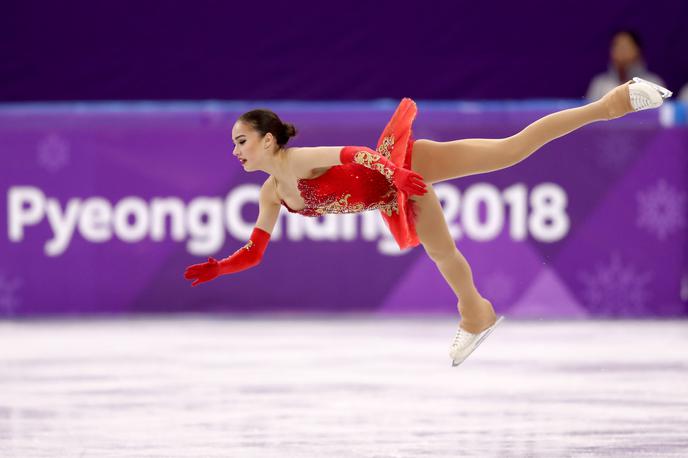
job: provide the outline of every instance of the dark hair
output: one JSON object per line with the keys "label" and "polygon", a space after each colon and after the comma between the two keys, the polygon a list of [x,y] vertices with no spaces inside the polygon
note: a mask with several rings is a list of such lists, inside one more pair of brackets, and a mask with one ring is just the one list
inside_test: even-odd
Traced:
{"label": "dark hair", "polygon": [[275,113],[269,110],[263,109],[257,109],[245,113],[239,117],[239,120],[250,125],[264,136],[269,132],[276,138],[277,144],[281,147],[286,145],[290,138],[295,136],[297,132],[293,124],[283,123]]}
{"label": "dark hair", "polygon": [[629,29],[622,28],[617,30],[612,34],[612,39],[619,35],[624,34],[629,36],[636,46],[641,53],[643,48],[642,45],[642,41],[640,37],[636,31]]}

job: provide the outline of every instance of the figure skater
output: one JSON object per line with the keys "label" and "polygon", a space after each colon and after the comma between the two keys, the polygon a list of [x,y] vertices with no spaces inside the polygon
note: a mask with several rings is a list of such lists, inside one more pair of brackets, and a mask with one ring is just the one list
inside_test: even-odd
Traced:
{"label": "figure skater", "polygon": [[230,256],[219,261],[211,257],[206,262],[189,266],[185,272],[185,278],[193,281],[192,286],[258,265],[262,257],[283,204],[289,212],[315,217],[328,213],[350,213],[378,209],[401,249],[421,244],[456,295],[461,319],[449,352],[453,366],[460,364],[490,333],[503,318],[496,316],[491,302],[480,294],[474,284],[470,266],[456,246],[447,226],[440,202],[430,184],[506,168],[523,160],[548,142],[592,122],[617,118],[634,111],[658,107],[672,94],[667,89],[638,78],[615,88],[599,100],[586,105],[550,114],[534,122],[515,135],[499,139],[467,139],[445,142],[411,138],[411,127],[416,114],[416,105],[410,98],[403,99],[380,137],[376,150],[360,146],[330,147],[287,147],[287,141],[297,133],[293,125],[284,123],[270,110],[254,110],[243,114],[232,127],[233,153],[246,171],[263,171],[270,175],[260,189],[258,218],[248,242]]}

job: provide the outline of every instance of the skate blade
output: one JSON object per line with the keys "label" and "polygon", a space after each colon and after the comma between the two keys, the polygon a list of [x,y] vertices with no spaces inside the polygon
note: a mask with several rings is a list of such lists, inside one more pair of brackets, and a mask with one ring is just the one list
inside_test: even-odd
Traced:
{"label": "skate blade", "polygon": [[663,99],[667,99],[673,95],[673,92],[661,86],[641,78],[637,77],[633,77],[632,80],[637,83],[641,83],[642,82],[647,84],[651,86],[658,91]]}
{"label": "skate blade", "polygon": [[477,348],[492,332],[500,322],[506,318],[503,316],[499,316],[498,318],[492,326],[483,331],[479,338],[477,339],[475,344],[468,354],[464,358],[460,360],[452,360],[452,367],[456,367],[468,358]]}

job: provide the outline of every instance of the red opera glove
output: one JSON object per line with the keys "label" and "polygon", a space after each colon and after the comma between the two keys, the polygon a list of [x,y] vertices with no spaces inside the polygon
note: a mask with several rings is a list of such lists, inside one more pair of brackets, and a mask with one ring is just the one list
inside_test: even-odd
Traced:
{"label": "red opera glove", "polygon": [[422,195],[427,192],[426,185],[422,176],[415,172],[396,165],[381,155],[364,148],[358,147],[344,147],[340,153],[340,161],[342,164],[349,163],[357,163],[382,174],[399,189],[405,192],[409,195]]}
{"label": "red opera glove", "polygon": [[269,233],[259,228],[255,227],[247,244],[236,251],[230,256],[219,261],[211,257],[208,258],[208,262],[192,265],[185,270],[184,277],[189,280],[194,280],[191,286],[195,286],[201,283],[212,280],[218,276],[238,272],[253,267],[259,263],[267,246],[270,237]]}

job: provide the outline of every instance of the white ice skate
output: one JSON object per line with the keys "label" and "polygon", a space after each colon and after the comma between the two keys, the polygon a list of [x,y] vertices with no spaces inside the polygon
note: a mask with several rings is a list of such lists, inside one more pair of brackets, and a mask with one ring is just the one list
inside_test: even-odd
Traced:
{"label": "white ice skate", "polygon": [[494,329],[504,318],[504,315],[497,318],[494,324],[476,335],[472,333],[463,330],[460,326],[450,348],[449,354],[452,359],[452,365],[453,367],[457,366],[467,358],[489,335]]}
{"label": "white ice skate", "polygon": [[672,96],[672,92],[663,87],[638,77],[635,77],[631,80],[634,82],[629,85],[629,90],[631,102],[634,111],[638,111],[660,107],[664,100]]}

